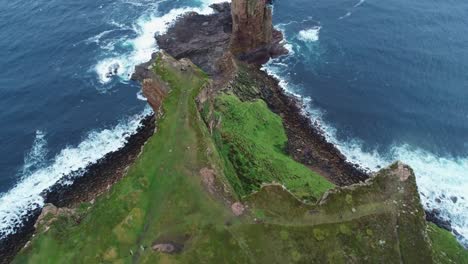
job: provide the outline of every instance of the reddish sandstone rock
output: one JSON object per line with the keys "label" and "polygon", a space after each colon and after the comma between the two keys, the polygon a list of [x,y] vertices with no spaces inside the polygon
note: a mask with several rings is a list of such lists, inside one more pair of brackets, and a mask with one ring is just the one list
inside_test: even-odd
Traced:
{"label": "reddish sandstone rock", "polygon": [[235,216],[239,216],[243,215],[244,211],[245,211],[245,207],[242,203],[238,202],[231,204],[231,209],[233,213]]}
{"label": "reddish sandstone rock", "polygon": [[232,53],[240,59],[251,63],[262,64],[266,62],[269,58],[279,56],[288,52],[280,43],[283,39],[282,33],[273,28],[271,7],[268,5],[272,2],[268,0],[233,0],[231,6],[231,12],[233,21],[231,43],[230,47]]}

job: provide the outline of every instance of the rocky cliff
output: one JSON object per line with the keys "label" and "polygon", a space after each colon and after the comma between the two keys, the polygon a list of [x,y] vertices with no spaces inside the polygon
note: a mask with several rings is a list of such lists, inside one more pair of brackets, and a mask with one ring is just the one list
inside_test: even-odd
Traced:
{"label": "rocky cliff", "polygon": [[[202,16],[192,13],[183,17],[165,35],[157,38],[161,47],[167,47],[167,52],[159,52],[148,62],[138,67],[132,79],[141,81],[148,102],[158,114],[157,129],[123,179],[92,203],[81,203],[74,209],[73,214],[43,215],[37,227],[37,234],[15,259],[15,263],[467,263],[468,255],[449,234],[425,221],[414,174],[408,166],[397,163],[371,176],[353,167],[331,144],[327,144],[301,113],[297,102],[284,94],[276,81],[259,70],[258,63],[274,55],[274,47],[281,47],[271,26],[271,11],[264,0],[233,0],[233,33],[229,30],[230,20],[225,17],[227,4],[214,6],[217,13],[211,16]],[[187,26],[201,28],[193,34],[185,34]],[[244,27],[250,34],[243,34]],[[333,185],[349,185],[340,188]]]}
{"label": "rocky cliff", "polygon": [[230,48],[232,53],[240,59],[250,62],[261,64],[266,62],[269,58],[279,56],[288,52],[280,43],[283,38],[282,33],[273,28],[272,17],[272,11],[270,5],[272,0],[234,0],[231,5],[233,22]]}

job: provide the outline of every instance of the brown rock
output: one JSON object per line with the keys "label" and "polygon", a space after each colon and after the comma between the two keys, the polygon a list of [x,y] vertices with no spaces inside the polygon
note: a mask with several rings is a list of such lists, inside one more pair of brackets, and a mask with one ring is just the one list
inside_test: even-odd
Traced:
{"label": "brown rock", "polygon": [[230,9],[230,5],[226,3],[211,6],[216,12],[210,15],[202,15],[195,13],[189,13],[183,16],[163,35],[156,36],[158,46],[177,59],[188,58],[212,77],[224,69],[218,66],[218,61],[223,57],[229,46],[232,24]]}
{"label": "brown rock", "polygon": [[175,252],[176,251],[176,247],[172,244],[168,243],[163,243],[165,244],[157,244],[152,247],[153,250],[156,251],[164,253],[166,253],[170,254]]}
{"label": "brown rock", "polygon": [[50,225],[56,220],[58,216],[69,216],[74,214],[76,212],[72,209],[66,208],[59,208],[52,204],[46,204],[43,208],[41,213],[38,218],[35,224],[34,223],[34,228],[38,229],[36,228],[43,226],[45,231],[47,231]]}
{"label": "brown rock", "polygon": [[233,21],[231,43],[230,48],[232,53],[240,59],[250,63],[261,64],[267,62],[269,58],[279,56],[288,52],[280,43],[283,38],[282,32],[273,29],[272,16],[272,11],[269,5],[272,2],[268,0],[233,0],[231,6],[231,12]]}
{"label": "brown rock", "polygon": [[273,38],[272,13],[270,7],[267,6],[267,1],[263,0],[234,0],[232,3],[231,9],[233,21],[233,35],[231,41],[231,49],[235,55],[236,54],[244,53],[254,49],[271,43]]}
{"label": "brown rock", "polygon": [[245,210],[245,208],[243,204],[239,202],[236,202],[231,205],[231,209],[233,213],[235,216],[239,216],[243,215],[243,214]]}

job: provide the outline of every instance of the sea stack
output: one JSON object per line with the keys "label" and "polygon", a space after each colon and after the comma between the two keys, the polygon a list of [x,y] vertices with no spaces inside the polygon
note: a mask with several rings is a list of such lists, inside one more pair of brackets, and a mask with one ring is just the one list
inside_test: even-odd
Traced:
{"label": "sea stack", "polygon": [[253,63],[262,64],[272,57],[276,57],[288,52],[280,43],[283,39],[282,32],[273,29],[271,4],[271,0],[233,0],[231,6],[232,17],[233,21],[231,43],[230,47],[231,51],[238,59]]}

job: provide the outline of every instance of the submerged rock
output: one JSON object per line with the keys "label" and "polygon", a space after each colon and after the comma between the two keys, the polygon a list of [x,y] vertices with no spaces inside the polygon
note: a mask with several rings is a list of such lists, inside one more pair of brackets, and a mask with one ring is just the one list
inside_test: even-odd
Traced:
{"label": "submerged rock", "polygon": [[107,78],[111,78],[113,76],[117,75],[119,70],[120,66],[118,63],[115,63],[111,64],[108,68],[108,72],[107,70],[106,76]]}

